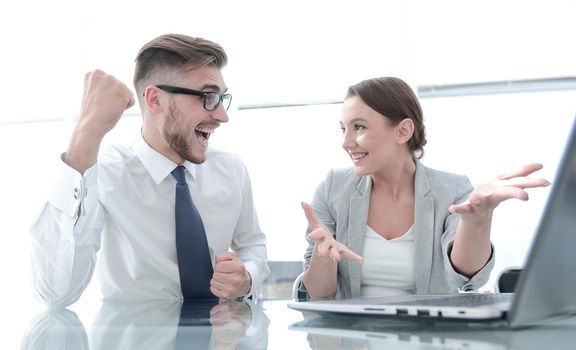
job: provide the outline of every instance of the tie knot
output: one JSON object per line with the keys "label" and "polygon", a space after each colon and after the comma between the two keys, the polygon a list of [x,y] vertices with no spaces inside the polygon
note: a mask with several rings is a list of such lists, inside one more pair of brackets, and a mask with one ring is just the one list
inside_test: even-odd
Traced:
{"label": "tie knot", "polygon": [[171,172],[171,173],[176,180],[178,184],[186,184],[185,171],[185,167],[181,165],[177,167]]}

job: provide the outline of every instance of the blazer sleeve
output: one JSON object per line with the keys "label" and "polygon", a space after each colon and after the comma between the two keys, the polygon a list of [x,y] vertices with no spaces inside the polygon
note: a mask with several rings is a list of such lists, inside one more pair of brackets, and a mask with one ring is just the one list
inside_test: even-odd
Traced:
{"label": "blazer sleeve", "polygon": [[[491,255],[485,266],[472,277],[470,278],[455,271],[450,259],[450,254],[456,234],[456,230],[459,222],[459,215],[449,213],[445,220],[445,230],[442,236],[442,254],[444,257],[444,266],[447,280],[451,288],[449,289],[457,289],[461,291],[472,291],[478,289],[487,283],[495,262],[494,246],[492,245]],[[464,176],[460,176],[455,188],[455,194],[453,204],[459,204],[466,200],[472,191],[473,187],[468,178]]]}
{"label": "blazer sleeve", "polygon": [[[330,170],[324,181],[319,184],[316,190],[312,201],[311,206],[315,214],[326,226],[332,233],[335,237],[336,227],[336,221],[332,213],[330,202],[330,191],[333,181],[333,170]],[[309,225],[306,230],[306,234],[305,238],[308,242],[308,246],[304,255],[304,272],[308,269],[313,252],[314,246],[314,241],[309,239],[308,236],[311,231],[311,227]],[[304,293],[308,293],[306,289],[301,278],[296,281],[297,285],[297,290]]]}
{"label": "blazer sleeve", "polygon": [[[333,170],[330,170],[326,178],[317,188],[312,201],[311,206],[315,214],[326,226],[332,233],[335,237],[336,227],[336,221],[332,213],[329,196],[333,178]],[[306,232],[306,238],[308,245],[304,258],[305,262],[305,270],[309,267],[310,259],[311,259],[314,246],[314,241],[309,239],[308,236],[312,229],[308,226]]]}

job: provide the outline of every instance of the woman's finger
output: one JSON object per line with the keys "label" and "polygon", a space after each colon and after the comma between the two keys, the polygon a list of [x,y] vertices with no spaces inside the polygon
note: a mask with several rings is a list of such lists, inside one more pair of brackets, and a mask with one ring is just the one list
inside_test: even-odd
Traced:
{"label": "woman's finger", "polygon": [[516,177],[524,177],[529,175],[543,168],[543,165],[539,163],[531,163],[521,167],[520,169],[510,172],[498,175],[496,178],[499,179],[510,179]]}
{"label": "woman's finger", "polygon": [[333,261],[338,262],[340,261],[340,254],[337,248],[333,246],[330,250],[329,256]]}

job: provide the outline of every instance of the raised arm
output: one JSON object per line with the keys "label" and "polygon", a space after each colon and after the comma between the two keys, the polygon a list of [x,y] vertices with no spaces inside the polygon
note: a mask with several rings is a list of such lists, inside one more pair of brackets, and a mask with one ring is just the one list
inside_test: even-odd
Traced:
{"label": "raised arm", "polygon": [[537,163],[527,165],[516,171],[498,176],[493,180],[475,187],[467,200],[460,204],[451,206],[449,210],[460,215],[460,220],[450,257],[453,266],[460,273],[469,277],[473,276],[486,264],[491,255],[490,235],[493,210],[503,201],[514,198],[526,201],[529,197],[525,189],[548,186],[549,182],[545,179],[529,177],[532,173],[542,169],[542,165]]}
{"label": "raised arm", "polygon": [[125,109],[134,105],[135,100],[130,90],[121,82],[113,76],[98,70],[86,74],[84,80],[84,88],[83,99],[79,118],[71,137],[69,145],[63,160],[70,166],[82,174],[96,162],[97,157],[102,139],[116,125]]}
{"label": "raised arm", "polygon": [[134,103],[131,92],[115,78],[100,71],[94,71],[85,75],[84,94],[80,117],[71,137],[69,148],[63,157],[64,163],[61,163],[61,177],[52,197],[45,205],[31,228],[32,257],[31,261],[32,279],[38,299],[47,305],[62,307],[72,304],[79,298],[91,279],[96,261],[96,253],[100,247],[100,234],[106,222],[106,213],[98,200],[96,161],[101,141],[105,134],[115,126],[123,111]]}

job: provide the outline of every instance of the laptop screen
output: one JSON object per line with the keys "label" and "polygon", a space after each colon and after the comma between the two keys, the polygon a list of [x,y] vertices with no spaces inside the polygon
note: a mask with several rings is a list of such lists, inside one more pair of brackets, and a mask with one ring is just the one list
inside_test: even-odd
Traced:
{"label": "laptop screen", "polygon": [[543,212],[525,268],[518,282],[516,299],[511,314],[512,324],[522,324],[559,314],[576,312],[576,273],[574,269],[576,261],[576,117],[573,125],[550,192],[548,200]]}

